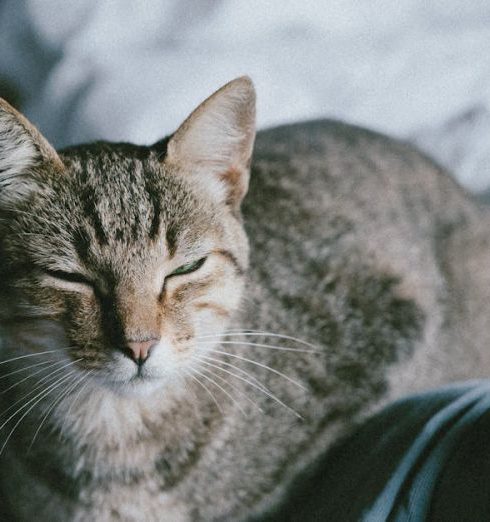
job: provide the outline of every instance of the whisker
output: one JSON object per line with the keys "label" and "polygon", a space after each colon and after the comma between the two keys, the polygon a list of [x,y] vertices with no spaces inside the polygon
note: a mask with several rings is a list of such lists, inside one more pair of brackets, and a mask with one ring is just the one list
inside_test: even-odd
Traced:
{"label": "whisker", "polygon": [[230,337],[235,335],[246,336],[256,336],[273,337],[293,341],[303,345],[307,346],[315,351],[322,351],[320,348],[308,342],[296,337],[290,336],[285,334],[281,334],[270,332],[262,332],[264,331],[245,329],[247,330],[230,329],[220,334],[208,334],[201,336],[195,338],[206,338],[216,336],[226,337]]}
{"label": "whisker", "polygon": [[83,375],[78,379],[75,378],[75,382],[70,384],[63,390],[59,396],[55,398],[45,413],[32,439],[27,452],[30,452],[37,437],[49,415],[59,402],[65,398],[85,377],[85,375]]}
{"label": "whisker", "polygon": [[1,376],[0,375],[0,380],[8,377],[15,374],[22,372],[31,368],[36,367],[43,365],[47,365],[48,364],[53,363],[53,360],[48,360],[50,361],[45,361],[27,366],[13,371],[8,373]]}
{"label": "whisker", "polygon": [[186,395],[192,395],[193,399],[189,398],[189,402],[193,409],[195,418],[198,419],[201,417],[201,413],[198,408],[198,404],[199,400],[196,391],[193,386],[191,386],[187,378],[186,374],[182,370],[184,369],[180,368],[176,371],[178,371],[179,376],[182,380],[182,383],[186,391]]}
{"label": "whisker", "polygon": [[[30,404],[38,395],[34,396],[36,397],[30,399],[13,414],[2,424],[0,426],[0,432],[3,428],[9,421],[14,416],[20,411]],[[63,368],[61,368],[52,373],[47,377],[51,377],[54,373],[56,373]],[[78,362],[83,359],[80,359],[76,361],[71,362],[73,363]],[[3,416],[5,414],[5,410],[1,415]],[[64,365],[66,366],[64,367],[68,366],[70,365]],[[27,396],[31,394],[30,392]],[[24,399],[19,399],[22,400]]]}
{"label": "whisker", "polygon": [[65,432],[65,427],[67,420],[69,417],[76,401],[80,398],[82,391],[85,389],[89,382],[89,379],[88,379],[91,374],[95,372],[95,371],[96,370],[92,369],[85,374],[85,382],[80,388],[75,397],[71,403],[67,411],[64,415],[64,419],[60,430],[60,435]]}
{"label": "whisker", "polygon": [[60,364],[64,363],[66,361],[54,361],[56,362],[49,361],[53,363],[47,367],[43,368],[34,372],[20,380],[16,382],[4,389],[0,392],[0,395],[5,394],[5,393],[21,384],[27,380],[35,376],[44,371]]}
{"label": "whisker", "polygon": [[[238,408],[241,412],[242,414],[246,416],[246,412],[245,411],[235,398],[225,389],[212,378],[201,372],[195,369],[194,368],[194,372],[206,379],[220,389]],[[214,378],[214,373],[212,373],[209,369],[208,371]]]}
{"label": "whisker", "polygon": [[[222,382],[229,386],[242,396],[262,413],[264,413],[263,409],[255,402],[242,390],[237,386],[230,382],[226,379],[220,376],[215,373],[212,373],[213,376]],[[198,359],[199,361],[212,367],[220,369],[217,365]]]}
{"label": "whisker", "polygon": [[306,391],[306,387],[285,374],[269,366],[259,362],[234,354],[214,349],[209,351],[212,352],[217,353],[238,359],[263,368],[282,377],[287,380],[293,384]]}
{"label": "whisker", "polygon": [[224,416],[224,412],[221,406],[214,395],[207,387],[204,383],[202,383],[194,374],[189,371],[184,372],[200,385],[208,394],[216,405],[222,416],[223,414]]}
{"label": "whisker", "polygon": [[206,356],[202,354],[195,354],[194,357],[197,357],[218,363],[233,368],[234,370],[255,382],[257,385],[262,387],[266,390],[268,389],[252,374],[233,364],[214,357]]}
{"label": "whisker", "polygon": [[64,348],[66,349],[59,348],[61,349],[50,350],[42,352],[27,354],[15,357],[7,360],[1,361],[0,360],[0,365],[6,364],[14,361],[26,358],[40,356],[46,354],[52,353],[56,353],[60,351],[72,349],[70,348]]}
{"label": "whisker", "polygon": [[[0,455],[2,454],[8,442],[15,431],[22,421],[37,404],[45,397],[70,377],[76,371],[70,371],[66,376],[62,377],[34,398],[35,401],[27,410],[18,420],[14,426],[5,440],[0,450]],[[27,406],[30,403],[28,403],[17,410],[14,414],[14,416]],[[6,423],[3,423],[0,427],[0,431],[4,427]],[[32,402],[33,398],[32,400],[28,402]]]}
{"label": "whisker", "polygon": [[[255,384],[249,380],[242,377],[230,371],[225,368],[218,367],[216,368],[236,378],[245,382],[251,386],[257,389],[292,413],[297,417],[302,420],[304,420],[302,416],[292,408],[286,404],[277,397],[268,389],[264,387],[260,387]],[[205,364],[211,364],[205,361],[201,361]]]}
{"label": "whisker", "polygon": [[[308,353],[321,353],[317,350],[307,349],[294,348],[288,347],[282,347],[274,345],[258,343],[251,342],[229,341],[219,341],[219,344],[230,344],[238,346],[249,346],[265,348],[276,350],[293,352]],[[194,344],[199,345],[205,345],[216,344],[216,341],[198,341]]]}
{"label": "whisker", "polygon": [[[0,414],[0,418],[4,416],[4,415],[18,404],[30,396],[43,386],[43,384],[47,379],[49,383],[52,382],[48,380],[60,371],[69,366],[78,362],[83,359],[78,359],[80,360],[72,361],[53,371],[51,373],[39,380],[37,385],[26,394],[11,405],[7,408]],[[47,369],[49,369],[60,363],[52,363],[54,364]],[[46,368],[42,369],[46,371]],[[39,373],[38,371],[34,373]]]}

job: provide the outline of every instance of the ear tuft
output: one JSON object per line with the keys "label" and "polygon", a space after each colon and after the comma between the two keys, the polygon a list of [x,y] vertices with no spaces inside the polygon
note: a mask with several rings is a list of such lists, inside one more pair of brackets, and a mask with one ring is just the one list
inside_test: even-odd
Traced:
{"label": "ear tuft", "polygon": [[18,199],[29,189],[29,185],[34,184],[29,182],[28,177],[31,170],[35,167],[48,162],[58,168],[62,168],[62,163],[58,155],[32,124],[5,101],[0,97],[0,190],[2,197],[7,195],[14,199]]}
{"label": "ear tuft", "polygon": [[170,139],[167,149],[166,164],[177,166],[179,170],[198,177],[214,196],[237,208],[247,191],[250,162],[255,136],[255,91],[252,81],[247,77],[240,77],[228,83],[203,102],[184,122]]}

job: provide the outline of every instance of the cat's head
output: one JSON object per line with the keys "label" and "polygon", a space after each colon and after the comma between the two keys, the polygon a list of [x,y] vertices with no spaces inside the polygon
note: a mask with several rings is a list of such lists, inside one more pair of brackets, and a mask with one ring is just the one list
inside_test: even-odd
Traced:
{"label": "cat's head", "polygon": [[197,341],[209,341],[210,348],[215,337],[208,335],[222,332],[239,306],[248,262],[248,243],[240,218],[240,204],[247,190],[251,155],[255,133],[255,92],[248,77],[231,81],[200,105],[171,137],[149,147],[104,142],[73,147],[57,153],[25,118],[0,99],[0,289],[1,293],[0,322],[7,356],[23,355],[38,350],[63,349],[57,355],[118,390],[168,381],[190,368]]}

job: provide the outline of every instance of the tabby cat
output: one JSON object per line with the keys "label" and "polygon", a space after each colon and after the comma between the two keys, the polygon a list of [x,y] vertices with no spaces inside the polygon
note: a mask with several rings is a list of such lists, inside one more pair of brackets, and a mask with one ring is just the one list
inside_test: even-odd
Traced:
{"label": "tabby cat", "polygon": [[151,146],[98,142],[55,151],[31,124],[4,101],[0,101],[0,293],[1,356],[0,485],[3,521],[227,521],[259,516],[280,501],[294,475],[375,410],[405,393],[472,376],[487,375],[490,362],[487,307],[490,297],[489,213],[472,201],[443,170],[409,146],[364,129],[332,121],[314,121],[259,132],[251,164],[255,132],[255,93],[251,81],[245,77],[230,82],[201,104],[172,135]]}

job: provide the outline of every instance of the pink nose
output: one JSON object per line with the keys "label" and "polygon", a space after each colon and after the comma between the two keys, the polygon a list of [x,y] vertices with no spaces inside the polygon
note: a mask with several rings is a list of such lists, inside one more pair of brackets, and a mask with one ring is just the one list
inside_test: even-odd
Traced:
{"label": "pink nose", "polygon": [[139,364],[143,364],[149,356],[151,348],[157,344],[158,340],[154,339],[143,341],[128,341],[127,344],[128,350],[129,348],[128,354],[133,360]]}

